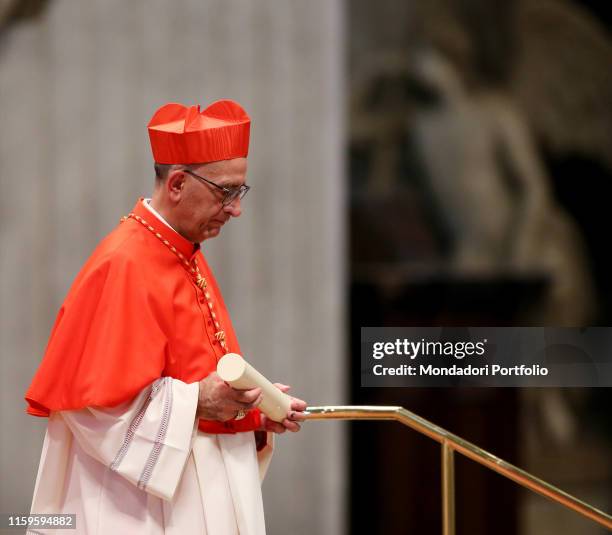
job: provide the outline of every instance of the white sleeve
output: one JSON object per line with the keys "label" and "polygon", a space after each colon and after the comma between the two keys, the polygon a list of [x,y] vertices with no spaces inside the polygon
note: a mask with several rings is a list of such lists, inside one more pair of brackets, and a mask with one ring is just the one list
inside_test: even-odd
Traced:
{"label": "white sleeve", "polygon": [[198,401],[198,383],[187,384],[171,377],[163,377],[142,390],[133,400],[111,408],[88,407],[77,411],[62,411],[61,415],[84,451],[141,489],[165,500],[171,500],[176,490],[191,449],[192,441],[197,425],[196,412]]}

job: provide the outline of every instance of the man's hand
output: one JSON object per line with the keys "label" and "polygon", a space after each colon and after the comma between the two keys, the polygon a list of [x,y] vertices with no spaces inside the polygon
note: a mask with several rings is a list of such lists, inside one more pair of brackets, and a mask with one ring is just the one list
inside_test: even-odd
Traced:
{"label": "man's hand", "polygon": [[[294,432],[300,431],[301,426],[297,422],[302,421],[306,418],[303,413],[307,407],[307,403],[300,399],[291,397],[292,403],[285,419],[281,422],[276,422],[268,418],[265,414],[261,413],[261,424],[260,431],[267,431],[277,433],[283,433],[287,430]],[[290,386],[278,383],[273,384],[285,393],[289,391]]]}
{"label": "man's hand", "polygon": [[197,413],[197,417],[209,420],[227,421],[235,417],[240,410],[247,411],[256,407],[260,404],[263,398],[261,388],[257,388],[249,390],[236,390],[223,381],[216,372],[215,371],[199,382],[199,397]]}

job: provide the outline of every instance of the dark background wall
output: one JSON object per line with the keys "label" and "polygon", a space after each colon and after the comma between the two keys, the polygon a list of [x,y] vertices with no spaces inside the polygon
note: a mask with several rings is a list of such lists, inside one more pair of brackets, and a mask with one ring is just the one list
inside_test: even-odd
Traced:
{"label": "dark background wall", "polygon": [[[606,510],[612,510],[612,424],[607,409],[612,401],[610,389],[425,389],[361,388],[358,364],[361,326],[610,325],[612,319],[611,255],[608,244],[612,167],[607,148],[612,130],[612,87],[609,72],[612,65],[611,19],[602,2],[523,1],[501,2],[476,1],[384,2],[353,1],[349,5],[350,150],[349,154],[350,228],[350,331],[351,403],[401,405]],[[352,533],[432,533],[440,529],[440,456],[438,444],[396,424],[358,422],[351,426],[351,460],[350,527]],[[457,534],[604,533],[598,527],[462,458],[457,465]]]}

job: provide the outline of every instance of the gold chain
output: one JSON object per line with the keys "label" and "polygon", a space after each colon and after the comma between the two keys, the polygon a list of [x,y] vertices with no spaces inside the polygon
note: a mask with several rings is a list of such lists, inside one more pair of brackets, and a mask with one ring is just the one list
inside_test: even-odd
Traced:
{"label": "gold chain", "polygon": [[141,217],[133,213],[131,213],[126,216],[122,217],[120,221],[121,223],[131,218],[139,223],[148,230],[156,237],[173,253],[177,256],[185,268],[192,277],[196,285],[202,292],[207,302],[210,313],[216,329],[215,338],[220,344],[223,350],[227,352],[226,338],[225,333],[221,328],[220,324],[214,311],[212,301],[209,293],[207,290],[207,281],[201,274],[195,258],[192,265],[183,254],[179,251],[167,240]]}

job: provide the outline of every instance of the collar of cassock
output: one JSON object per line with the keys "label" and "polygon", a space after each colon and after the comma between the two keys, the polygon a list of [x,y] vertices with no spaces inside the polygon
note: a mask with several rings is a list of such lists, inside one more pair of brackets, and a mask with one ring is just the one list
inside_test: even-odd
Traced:
{"label": "collar of cassock", "polygon": [[172,228],[156,214],[143,205],[144,199],[140,198],[131,212],[143,219],[149,225],[154,229],[155,233],[158,233],[190,261],[191,261],[200,248],[200,244],[195,244],[182,236]]}

